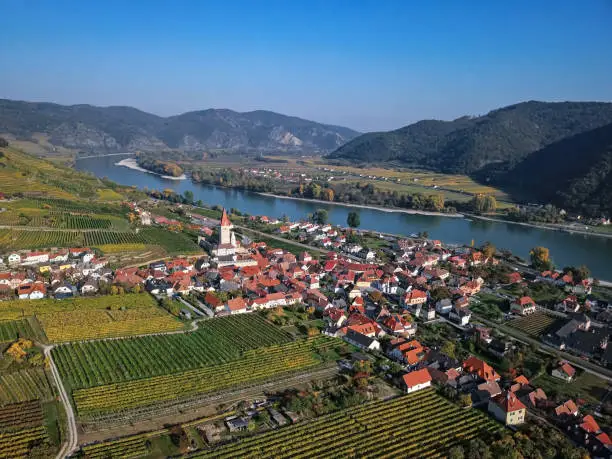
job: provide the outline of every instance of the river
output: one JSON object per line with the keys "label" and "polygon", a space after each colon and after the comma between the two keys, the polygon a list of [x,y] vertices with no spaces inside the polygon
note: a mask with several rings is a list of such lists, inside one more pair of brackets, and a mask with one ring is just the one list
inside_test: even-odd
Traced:
{"label": "river", "polygon": [[[363,208],[357,210],[360,215],[362,229],[407,235],[427,231],[430,237],[449,243],[470,244],[473,240],[476,245],[489,241],[499,248],[509,250],[526,259],[531,248],[539,245],[548,247],[555,264],[560,267],[571,265],[588,265],[594,276],[612,281],[612,239],[529,227],[510,223],[486,221],[474,219],[410,214]],[[177,181],[115,165],[119,161],[118,156],[80,159],[76,161],[76,169],[90,172],[99,177],[106,177],[120,184],[160,190],[169,188],[180,194],[191,189],[196,200],[200,199],[207,204],[235,208],[253,215],[266,215],[276,217],[286,215],[293,220],[301,219],[318,208],[326,208],[329,213],[329,221],[334,224],[346,225],[347,212],[355,209],[340,205],[316,203],[264,196],[256,193],[212,186],[195,184],[189,180]]]}

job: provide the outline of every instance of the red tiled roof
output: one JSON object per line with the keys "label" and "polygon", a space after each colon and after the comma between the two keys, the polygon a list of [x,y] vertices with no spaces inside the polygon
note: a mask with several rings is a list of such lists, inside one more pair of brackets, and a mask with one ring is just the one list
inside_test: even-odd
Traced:
{"label": "red tiled roof", "polygon": [[403,379],[404,383],[408,388],[416,386],[420,384],[424,384],[432,380],[431,376],[429,371],[425,368],[419,370],[411,372],[407,374],[403,375]]}
{"label": "red tiled roof", "polygon": [[562,371],[570,377],[572,377],[574,376],[576,371],[569,363],[565,362],[562,365],[561,363],[559,370]]}
{"label": "red tiled roof", "polygon": [[499,374],[489,365],[485,362],[473,356],[471,356],[463,363],[463,367],[467,372],[472,373],[476,373],[478,376],[486,381],[492,381],[500,379]]}
{"label": "red tiled roof", "polygon": [[529,384],[529,380],[523,375],[520,375],[514,379],[514,382],[520,384],[524,385]]}
{"label": "red tiled roof", "polygon": [[612,443],[608,435],[604,432],[603,432],[596,436],[596,437],[601,443],[607,446],[608,445],[612,444]]}
{"label": "red tiled roof", "polygon": [[591,433],[595,433],[601,430],[599,426],[595,420],[591,415],[585,415],[580,426],[584,431]]}
{"label": "red tiled roof", "polygon": [[231,311],[235,311],[244,309],[246,308],[246,304],[243,299],[243,298],[239,297],[238,298],[232,299],[227,302],[228,309]]}
{"label": "red tiled roof", "polygon": [[508,413],[518,411],[526,408],[524,404],[511,392],[506,393],[502,393],[492,399],[504,412]]}

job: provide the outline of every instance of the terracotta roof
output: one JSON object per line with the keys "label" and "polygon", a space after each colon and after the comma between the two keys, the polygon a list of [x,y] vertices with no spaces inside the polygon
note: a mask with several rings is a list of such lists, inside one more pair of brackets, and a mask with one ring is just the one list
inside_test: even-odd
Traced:
{"label": "terracotta roof", "polygon": [[518,305],[524,306],[530,304],[536,305],[533,299],[531,297],[527,296],[522,296],[524,297],[519,298],[517,302]]}
{"label": "terracotta roof", "polygon": [[243,299],[243,298],[239,297],[238,298],[232,299],[227,302],[228,309],[231,311],[235,311],[244,309],[246,308],[246,304]]}
{"label": "terracotta roof", "polygon": [[419,370],[411,372],[407,374],[403,375],[403,379],[404,383],[408,388],[416,386],[420,384],[424,384],[432,380],[431,376],[429,371],[425,368]]}
{"label": "terracotta roof", "polygon": [[580,426],[584,431],[591,433],[595,433],[601,430],[599,426],[595,420],[591,415],[585,415]]}
{"label": "terracotta roof", "polygon": [[473,356],[471,356],[463,363],[463,367],[467,372],[472,373],[476,373],[478,376],[486,381],[493,381],[501,379],[498,373],[489,365],[485,362]]}
{"label": "terracotta roof", "polygon": [[508,413],[518,411],[526,408],[524,404],[511,392],[502,393],[492,399],[504,412]]}
{"label": "terracotta roof", "polygon": [[576,371],[569,363],[565,362],[564,363],[560,365],[559,370],[563,372],[569,376],[569,377],[573,377],[574,376]]}
{"label": "terracotta roof", "polygon": [[566,415],[575,415],[573,414],[577,412],[577,407],[575,403],[571,399],[555,408],[555,413],[557,416]]}
{"label": "terracotta roof", "polygon": [[523,375],[520,375],[514,379],[514,382],[519,384],[524,385],[529,384],[529,380]]}
{"label": "terracotta roof", "polygon": [[596,436],[596,437],[600,442],[607,446],[608,445],[612,444],[612,442],[609,437],[605,432],[603,432]]}

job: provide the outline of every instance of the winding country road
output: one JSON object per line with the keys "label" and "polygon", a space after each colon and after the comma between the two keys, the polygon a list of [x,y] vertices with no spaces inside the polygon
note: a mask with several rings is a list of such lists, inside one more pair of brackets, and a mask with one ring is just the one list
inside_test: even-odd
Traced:
{"label": "winding country road", "polygon": [[58,389],[62,403],[64,407],[68,423],[67,440],[60,450],[57,455],[57,459],[61,459],[69,456],[77,449],[78,443],[78,435],[74,410],[65,389],[57,368],[51,354],[52,349],[56,346],[53,345],[43,346],[45,356],[47,357],[55,384]]}

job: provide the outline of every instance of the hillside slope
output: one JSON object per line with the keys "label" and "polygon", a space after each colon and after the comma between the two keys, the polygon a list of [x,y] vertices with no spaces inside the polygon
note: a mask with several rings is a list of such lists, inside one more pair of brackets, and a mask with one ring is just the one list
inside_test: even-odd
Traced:
{"label": "hillside slope", "polygon": [[473,118],[465,117],[452,121],[421,121],[394,131],[362,135],[330,154],[330,158],[364,162],[391,161],[405,165],[416,166],[451,173],[471,174],[486,169],[507,170],[531,153],[560,140],[601,126],[612,122],[612,103],[584,102],[571,102],[551,103],[531,101],[494,110],[486,115]]}
{"label": "hillside slope", "polygon": [[608,125],[562,140],[532,154],[500,179],[499,184],[518,197],[528,198],[535,197],[542,202],[550,202],[564,208],[579,211],[589,215],[598,216],[603,213],[608,216],[612,215],[612,123]]}
{"label": "hillside slope", "polygon": [[224,109],[213,109],[190,112],[166,118],[147,113],[130,107],[98,107],[87,105],[66,106],[49,103],[35,103],[0,99],[0,135],[9,133],[21,140],[31,140],[35,134],[46,134],[52,145],[95,154],[138,151],[155,152],[172,149],[188,152],[200,153],[206,150],[224,150],[242,152],[265,152],[284,151],[301,153],[324,152],[332,151],[359,134],[347,128],[323,124],[266,111],[240,113]]}

